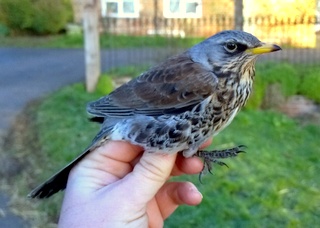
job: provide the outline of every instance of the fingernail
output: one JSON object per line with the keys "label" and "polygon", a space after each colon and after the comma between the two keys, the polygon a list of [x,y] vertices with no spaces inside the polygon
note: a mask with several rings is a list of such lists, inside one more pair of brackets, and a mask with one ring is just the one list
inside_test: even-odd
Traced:
{"label": "fingernail", "polygon": [[201,197],[202,199],[203,197],[202,193],[198,190],[196,186],[191,183],[190,184],[189,191],[192,192],[193,192],[200,195]]}

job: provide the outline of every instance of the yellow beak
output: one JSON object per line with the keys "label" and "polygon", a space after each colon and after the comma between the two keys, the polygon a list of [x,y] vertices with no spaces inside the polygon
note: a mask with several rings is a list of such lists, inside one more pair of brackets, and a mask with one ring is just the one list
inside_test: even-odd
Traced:
{"label": "yellow beak", "polygon": [[261,43],[261,45],[257,47],[247,49],[247,52],[253,54],[261,54],[273,52],[280,50],[282,50],[280,46],[273,44]]}

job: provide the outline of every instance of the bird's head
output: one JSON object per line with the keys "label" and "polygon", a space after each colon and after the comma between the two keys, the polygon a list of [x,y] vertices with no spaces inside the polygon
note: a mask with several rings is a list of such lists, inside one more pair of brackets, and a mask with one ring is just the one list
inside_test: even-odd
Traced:
{"label": "bird's head", "polygon": [[202,63],[206,67],[211,70],[219,77],[226,77],[232,74],[239,72],[246,66],[253,66],[254,63],[257,56],[261,54],[277,51],[282,49],[277,45],[264,43],[251,34],[242,31],[230,30],[228,31],[224,31],[216,34],[204,41],[196,45],[189,50],[193,61]]}

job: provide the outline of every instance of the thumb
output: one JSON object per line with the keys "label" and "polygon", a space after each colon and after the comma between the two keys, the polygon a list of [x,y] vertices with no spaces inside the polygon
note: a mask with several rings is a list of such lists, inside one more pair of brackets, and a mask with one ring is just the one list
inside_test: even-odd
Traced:
{"label": "thumb", "polygon": [[[140,160],[136,165],[134,169],[130,175],[129,181],[133,183],[129,185],[136,189],[132,189],[131,193],[133,194],[137,194],[137,198],[132,194],[132,198],[143,200],[145,202],[136,202],[144,204],[150,201],[154,197],[161,187],[162,187],[169,177],[175,163],[177,153],[173,154],[161,154],[144,152]],[[141,197],[142,194],[145,197]]]}

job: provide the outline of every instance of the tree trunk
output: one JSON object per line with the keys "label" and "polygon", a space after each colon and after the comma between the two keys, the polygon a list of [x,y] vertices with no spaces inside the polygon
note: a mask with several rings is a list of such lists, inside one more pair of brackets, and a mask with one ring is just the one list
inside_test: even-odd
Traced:
{"label": "tree trunk", "polygon": [[93,92],[95,89],[101,72],[99,36],[99,0],[85,0],[83,21],[84,33],[85,66],[86,70],[86,90],[89,92]]}

